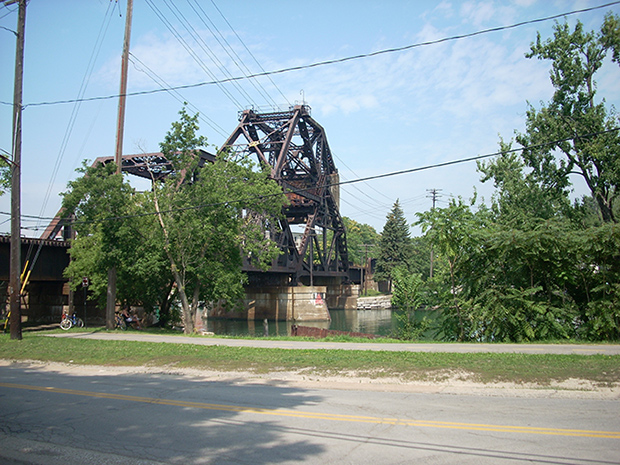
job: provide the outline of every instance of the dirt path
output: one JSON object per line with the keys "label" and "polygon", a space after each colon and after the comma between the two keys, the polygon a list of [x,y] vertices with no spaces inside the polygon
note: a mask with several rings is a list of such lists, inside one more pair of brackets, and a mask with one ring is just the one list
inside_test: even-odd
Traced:
{"label": "dirt path", "polygon": [[411,392],[463,395],[533,398],[582,398],[620,400],[620,386],[608,387],[598,386],[588,381],[580,380],[570,380],[546,386],[533,384],[495,383],[480,383],[467,380],[467,373],[461,373],[440,381],[410,381],[391,377],[373,378],[358,376],[353,372],[335,376],[324,376],[293,371],[262,374],[238,371],[228,372],[171,367],[126,367],[86,366],[52,362],[0,360],[0,366],[17,366],[39,371],[51,371],[69,375],[100,376],[141,374],[189,377],[203,382],[216,381],[226,381],[241,385],[264,384],[280,386],[294,386],[305,389],[365,390],[391,392]]}

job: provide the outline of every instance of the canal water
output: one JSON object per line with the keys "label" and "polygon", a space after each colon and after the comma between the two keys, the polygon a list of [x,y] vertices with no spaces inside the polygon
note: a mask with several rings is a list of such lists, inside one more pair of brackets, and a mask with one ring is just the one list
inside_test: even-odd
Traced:
{"label": "canal water", "polygon": [[[322,322],[318,321],[297,323],[304,326],[310,326],[333,330],[358,332],[388,336],[395,327],[395,319],[391,310],[356,310],[330,309],[331,322]],[[216,319],[208,318],[207,323],[207,330],[219,335],[252,336],[263,336],[264,332],[263,321],[234,320],[226,319]],[[295,323],[291,321],[268,321],[269,336],[290,335],[290,326]]]}
{"label": "canal water", "polygon": [[[302,322],[297,324],[305,326],[310,326],[333,330],[359,332],[384,336],[388,336],[394,332],[397,324],[395,316],[391,309],[375,310],[358,310],[330,309],[331,322]],[[264,335],[264,321],[233,320],[227,319],[211,319],[207,319],[207,331],[211,331],[217,335],[248,336],[260,337]],[[283,336],[290,335],[291,326],[295,323],[291,321],[268,321],[268,330],[269,336]],[[431,312],[425,312],[417,311],[415,319],[422,318],[424,314],[432,318]]]}

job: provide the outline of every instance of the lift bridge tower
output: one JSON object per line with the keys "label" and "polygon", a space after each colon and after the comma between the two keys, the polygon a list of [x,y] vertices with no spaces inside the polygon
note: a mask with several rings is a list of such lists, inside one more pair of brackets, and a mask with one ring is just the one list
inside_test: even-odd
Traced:
{"label": "lift bridge tower", "polygon": [[[302,321],[330,320],[329,308],[355,308],[358,288],[349,280],[349,263],[345,228],[339,212],[339,176],[333,160],[324,130],[311,116],[308,105],[297,105],[286,111],[265,113],[247,109],[240,113],[238,125],[220,149],[220,154],[227,150],[233,160],[251,157],[271,169],[271,176],[282,188],[288,199],[278,226],[266,231],[278,245],[281,252],[268,271],[255,269],[247,259],[242,267],[248,276],[245,314],[229,312],[224,308],[213,308],[210,316],[237,318],[247,317],[249,321],[267,319]],[[122,171],[140,177],[162,179],[172,172],[172,164],[160,153],[122,156]],[[57,239],[60,233],[66,238],[70,233],[69,223],[58,215],[49,225],[42,237],[46,239]],[[217,156],[200,150],[200,164],[213,162]],[[113,162],[113,157],[96,158],[94,164]]]}
{"label": "lift bridge tower", "polygon": [[[248,263],[244,267],[252,280],[280,279],[279,285],[295,286],[301,284],[308,286],[323,285],[328,282],[346,283],[348,279],[349,263],[345,228],[339,212],[339,178],[323,127],[311,117],[309,105],[297,105],[286,111],[263,113],[247,109],[239,114],[239,124],[221,148],[232,154],[234,158],[251,157],[270,168],[272,177],[282,188],[290,203],[284,209],[278,230],[271,232],[282,253],[267,274],[253,273]],[[286,283],[281,280],[284,275],[288,278]],[[273,281],[262,284],[277,284]]]}

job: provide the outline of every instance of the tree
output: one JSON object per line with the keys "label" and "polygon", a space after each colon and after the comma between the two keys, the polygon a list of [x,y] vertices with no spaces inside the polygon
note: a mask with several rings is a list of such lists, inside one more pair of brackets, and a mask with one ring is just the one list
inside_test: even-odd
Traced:
{"label": "tree", "polygon": [[[438,252],[439,274],[427,283],[437,306],[442,309],[441,331],[446,339],[486,341],[523,341],[580,337],[593,340],[617,338],[619,334],[620,246],[617,211],[618,184],[620,180],[618,120],[613,110],[608,112],[603,101],[596,101],[595,73],[600,69],[607,53],[612,52],[614,61],[618,63],[620,30],[618,16],[607,15],[600,33],[585,33],[580,22],[572,32],[568,26],[556,24],[554,37],[543,42],[539,35],[527,57],[552,60],[551,80],[555,88],[553,99],[538,110],[529,105],[525,134],[517,134],[516,141],[524,147],[520,156],[512,152],[510,144],[500,141],[501,155],[492,161],[478,164],[484,182],[493,180],[495,189],[490,208],[477,208],[454,201],[447,207],[419,214],[419,223]],[[591,195],[571,205],[569,195],[572,188],[569,174],[578,173],[590,188]],[[601,218],[595,221],[592,217],[593,210]]]}
{"label": "tree", "polygon": [[582,337],[593,340],[620,340],[620,225],[607,223],[599,227],[589,228],[580,237],[582,248],[581,263],[591,264],[581,268],[583,310],[581,314],[581,320],[582,326],[578,329]]}
{"label": "tree", "polygon": [[560,217],[568,218],[574,214],[569,197],[569,187],[564,185],[548,185],[532,172],[526,172],[526,167],[520,156],[512,151],[511,145],[500,141],[500,147],[501,155],[486,163],[478,162],[478,171],[483,174],[481,182],[487,182],[492,180],[495,188],[491,203],[491,208],[494,221],[508,228],[528,230],[534,227],[542,221]]}
{"label": "tree", "polygon": [[412,246],[409,227],[398,199],[394,204],[392,209],[388,215],[380,238],[377,262],[377,271],[375,275],[375,280],[388,280],[390,292],[394,269],[400,266],[409,267],[409,262],[412,255]]}
{"label": "tree", "polygon": [[185,333],[193,332],[195,317],[199,302],[223,300],[233,306],[243,297],[243,284],[247,279],[242,270],[243,257],[248,257],[257,267],[266,268],[279,253],[276,244],[265,236],[266,224],[276,224],[274,220],[280,214],[285,198],[279,186],[268,177],[269,171],[255,166],[248,160],[234,162],[221,152],[215,162],[200,166],[198,149],[206,144],[205,138],[198,135],[197,115],[191,116],[182,108],[179,121],[175,122],[160,146],[163,154],[172,164],[174,172],[162,182],[153,184],[152,201],[162,233],[162,247],[167,257],[181,303]]}
{"label": "tree", "polygon": [[11,172],[10,165],[6,159],[0,157],[0,196],[2,195],[10,189],[11,182],[10,179]]}
{"label": "tree", "polygon": [[347,217],[343,217],[343,222],[346,229],[347,239],[347,243],[349,254],[349,261],[355,265],[365,266],[368,258],[373,257],[376,252],[375,248],[378,244],[380,236],[373,227],[367,224],[363,224]]}
{"label": "tree", "polygon": [[122,175],[115,173],[116,168],[115,164],[89,166],[84,162],[82,168],[78,169],[82,176],[68,183],[68,189],[63,195],[62,209],[64,217],[73,219],[73,227],[76,232],[76,237],[72,242],[70,251],[71,261],[64,273],[76,289],[84,276],[89,277],[91,295],[102,304],[106,302],[107,270],[114,265],[119,271],[118,289],[121,296],[128,301],[138,300],[137,296],[132,299],[131,289],[133,284],[128,270],[139,256],[141,239],[132,214],[136,212],[134,200],[135,191],[129,184],[123,181]]}
{"label": "tree", "polygon": [[600,33],[585,32],[582,23],[578,22],[572,32],[567,23],[554,25],[554,38],[542,41],[539,33],[526,57],[551,60],[552,64],[550,75],[555,91],[551,101],[537,110],[530,104],[527,113],[525,133],[517,135],[516,141],[524,147],[523,160],[543,186],[564,189],[570,185],[569,175],[574,172],[583,178],[597,204],[603,222],[617,222],[614,205],[620,195],[620,135],[617,130],[618,119],[613,109],[608,112],[603,101],[596,100],[597,86],[594,77],[603,65],[607,54],[611,51],[613,61],[619,64],[619,52],[620,21],[617,15],[607,14]]}
{"label": "tree", "polygon": [[416,311],[422,306],[423,298],[422,290],[423,286],[423,282],[420,274],[416,273],[411,273],[406,267],[400,266],[393,270],[393,293],[391,301],[392,308],[396,310],[397,327],[395,337],[399,339],[412,340],[419,338],[429,325],[428,321],[425,317],[421,322],[416,322]]}
{"label": "tree", "polygon": [[431,246],[428,237],[422,236],[412,238],[412,255],[409,268],[411,272],[420,274],[423,280],[429,279],[430,275],[431,251]]}
{"label": "tree", "polygon": [[[476,250],[475,233],[483,228],[486,211],[474,213],[471,209],[475,202],[475,197],[468,206],[460,197],[457,201],[453,198],[447,208],[434,208],[427,212],[417,213],[418,219],[416,224],[420,226],[436,252],[437,260],[443,262],[447,265],[435,275],[435,284],[441,284],[435,289],[439,305],[444,307],[445,326],[450,329],[444,331],[449,337],[456,333],[456,339],[461,341],[467,338],[469,320],[463,307],[466,297],[463,291],[465,280],[473,279],[470,266],[472,253]],[[447,280],[448,286],[447,290],[443,285]]]}

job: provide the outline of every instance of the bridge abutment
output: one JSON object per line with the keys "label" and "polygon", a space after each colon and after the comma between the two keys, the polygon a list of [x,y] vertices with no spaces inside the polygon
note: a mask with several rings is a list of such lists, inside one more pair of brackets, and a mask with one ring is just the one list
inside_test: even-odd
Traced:
{"label": "bridge abutment", "polygon": [[208,316],[212,318],[246,319],[258,321],[262,320],[299,322],[310,321],[330,321],[329,308],[350,309],[356,308],[359,286],[351,285],[335,284],[339,280],[334,279],[331,285],[301,286],[266,286],[246,288],[245,308],[241,310],[226,310],[218,306],[211,309]]}
{"label": "bridge abutment", "polygon": [[326,300],[327,288],[323,286],[267,286],[269,287],[250,288],[246,289],[245,309],[241,310],[225,310],[220,307],[213,308],[209,313],[209,317],[238,319],[259,320],[266,319],[276,321],[329,321],[330,317]]}

